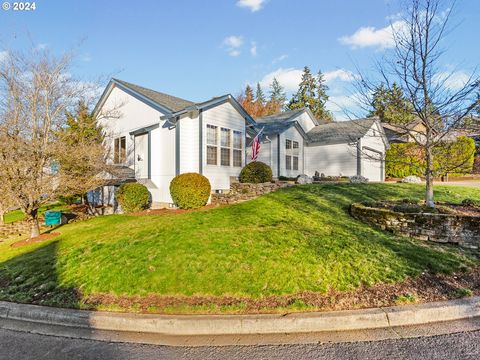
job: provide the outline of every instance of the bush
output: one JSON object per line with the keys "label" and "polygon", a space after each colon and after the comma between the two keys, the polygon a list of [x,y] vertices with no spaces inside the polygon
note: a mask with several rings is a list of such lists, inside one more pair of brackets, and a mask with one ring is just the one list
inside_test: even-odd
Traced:
{"label": "bush", "polygon": [[368,183],[369,179],[360,175],[354,175],[356,176],[352,176],[349,178],[349,182],[352,183],[358,184],[359,183]]}
{"label": "bush", "polygon": [[176,176],[170,183],[170,194],[175,204],[182,209],[195,209],[206,205],[211,193],[211,186],[208,179],[203,175],[196,173],[185,173]]}
{"label": "bush", "polygon": [[273,177],[271,168],[263,162],[256,161],[248,164],[241,170],[240,174],[239,179],[241,183],[260,183],[271,182]]}
{"label": "bush", "polygon": [[422,150],[414,143],[406,143],[404,144],[391,144],[389,149],[386,151],[385,162],[385,167],[386,177],[401,178],[407,177],[412,175],[420,176],[424,173],[423,155]]}
{"label": "bush", "polygon": [[143,184],[137,183],[126,183],[121,185],[116,194],[116,198],[122,209],[124,213],[129,213],[144,210],[149,207],[151,198],[148,189]]}
{"label": "bush", "polygon": [[462,205],[467,206],[476,207],[480,207],[480,200],[470,199],[472,198],[467,198],[462,201]]}

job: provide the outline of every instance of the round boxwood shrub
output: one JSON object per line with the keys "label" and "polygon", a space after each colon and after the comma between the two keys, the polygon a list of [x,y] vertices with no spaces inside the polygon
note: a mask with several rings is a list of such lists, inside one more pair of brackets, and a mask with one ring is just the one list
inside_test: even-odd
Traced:
{"label": "round boxwood shrub", "polygon": [[272,182],[272,171],[270,167],[264,163],[258,161],[254,161],[246,165],[240,172],[239,179],[241,183],[257,183]]}
{"label": "round boxwood shrub", "polygon": [[207,204],[211,191],[211,186],[209,180],[203,175],[196,173],[185,173],[176,176],[170,183],[170,194],[175,204],[182,209],[194,209],[199,208]]}
{"label": "round boxwood shrub", "polygon": [[144,210],[149,208],[151,198],[147,187],[142,184],[138,183],[126,183],[121,185],[116,194],[116,198],[122,209],[124,213],[129,213]]}

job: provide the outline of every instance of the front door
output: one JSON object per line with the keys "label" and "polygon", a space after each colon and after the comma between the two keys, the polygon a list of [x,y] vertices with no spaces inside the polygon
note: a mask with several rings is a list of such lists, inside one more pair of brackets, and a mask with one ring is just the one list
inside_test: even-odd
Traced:
{"label": "front door", "polygon": [[135,138],[135,170],[136,178],[144,179],[149,178],[149,137],[147,132],[146,134],[136,135]]}

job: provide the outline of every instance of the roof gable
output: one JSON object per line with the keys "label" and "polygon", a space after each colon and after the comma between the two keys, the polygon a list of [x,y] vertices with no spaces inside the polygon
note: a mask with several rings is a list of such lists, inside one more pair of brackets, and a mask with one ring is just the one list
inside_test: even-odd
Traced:
{"label": "roof gable", "polygon": [[358,119],[354,120],[337,122],[319,125],[315,127],[307,133],[309,143],[318,143],[327,144],[353,142],[366,135],[367,133],[377,121],[376,119]]}

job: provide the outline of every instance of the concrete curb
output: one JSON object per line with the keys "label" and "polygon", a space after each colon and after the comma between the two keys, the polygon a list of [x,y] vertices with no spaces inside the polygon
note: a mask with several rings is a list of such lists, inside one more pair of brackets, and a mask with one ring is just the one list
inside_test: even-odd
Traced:
{"label": "concrete curb", "polygon": [[52,326],[69,329],[69,335],[74,328],[83,331],[104,331],[155,334],[167,336],[205,336],[300,333],[308,333],[368,330],[427,324],[437,322],[452,321],[480,317],[480,296],[472,298],[425,304],[348,311],[278,314],[242,315],[175,315],[133,314],[87,311],[53,308],[4,302],[0,302],[0,328],[8,328],[8,323],[23,323],[45,328]]}

